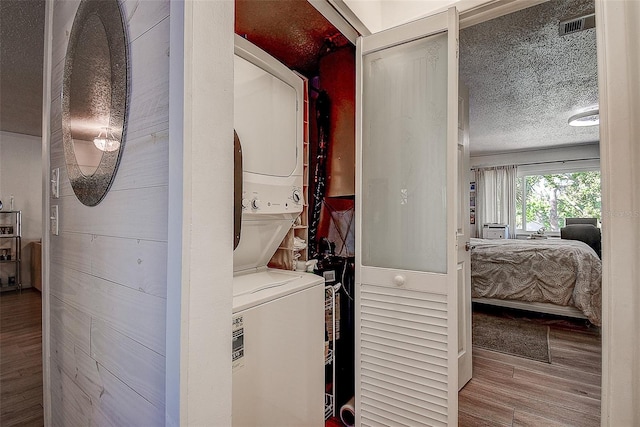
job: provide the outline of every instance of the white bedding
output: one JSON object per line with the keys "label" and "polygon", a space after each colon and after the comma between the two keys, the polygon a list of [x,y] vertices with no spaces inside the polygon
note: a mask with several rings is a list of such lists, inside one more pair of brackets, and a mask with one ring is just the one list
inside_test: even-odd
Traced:
{"label": "white bedding", "polygon": [[499,240],[471,239],[472,250],[471,255],[472,297],[477,298],[481,297],[523,301],[551,303],[562,306],[572,306],[580,310],[594,325],[601,325],[601,261],[591,247],[580,241],[555,239],[527,240],[503,239]]}

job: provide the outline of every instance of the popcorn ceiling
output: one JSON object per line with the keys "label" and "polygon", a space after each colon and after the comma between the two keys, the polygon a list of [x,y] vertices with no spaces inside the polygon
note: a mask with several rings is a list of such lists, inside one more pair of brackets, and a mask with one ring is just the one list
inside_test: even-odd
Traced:
{"label": "popcorn ceiling", "polygon": [[598,103],[596,44],[595,28],[564,36],[558,35],[558,22],[594,12],[594,0],[551,0],[540,5],[473,26],[460,31],[460,78],[470,90],[470,151],[472,155],[492,154],[514,150],[540,149],[595,142],[599,141],[599,127],[570,127],[567,122],[576,109],[590,106]]}
{"label": "popcorn ceiling", "polygon": [[42,109],[42,78],[44,47],[44,0],[0,0],[0,131],[4,131],[39,136],[41,135]]}

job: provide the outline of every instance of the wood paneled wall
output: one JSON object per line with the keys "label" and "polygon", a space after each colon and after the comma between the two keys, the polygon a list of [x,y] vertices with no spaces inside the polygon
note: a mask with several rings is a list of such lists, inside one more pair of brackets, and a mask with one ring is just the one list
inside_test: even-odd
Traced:
{"label": "wood paneled wall", "polygon": [[61,198],[51,200],[51,205],[59,205],[60,235],[51,237],[50,298],[51,396],[53,425],[164,425],[165,387],[165,353],[167,232],[169,81],[169,0],[121,0],[130,46],[130,95],[128,128],[121,163],[111,190],[97,207],[85,207],[75,197],[66,174],[61,131],[61,91],[65,54],[72,25],[79,1],[59,0],[54,3],[51,126],[51,168],[59,167],[61,174]]}

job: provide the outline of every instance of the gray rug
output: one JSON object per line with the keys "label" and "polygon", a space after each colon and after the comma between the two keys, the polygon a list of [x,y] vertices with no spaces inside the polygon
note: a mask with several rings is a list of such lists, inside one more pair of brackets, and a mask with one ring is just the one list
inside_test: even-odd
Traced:
{"label": "gray rug", "polygon": [[520,318],[502,317],[481,312],[473,312],[473,322],[472,335],[473,345],[481,348],[550,363],[548,340],[548,326],[539,324],[527,319]]}

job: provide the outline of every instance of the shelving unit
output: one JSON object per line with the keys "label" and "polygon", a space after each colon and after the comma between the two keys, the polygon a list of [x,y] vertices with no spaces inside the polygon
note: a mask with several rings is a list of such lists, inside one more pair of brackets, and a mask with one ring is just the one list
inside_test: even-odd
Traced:
{"label": "shelving unit", "polygon": [[22,234],[21,225],[21,211],[0,211],[0,292],[16,290],[21,290],[22,286],[21,277],[21,262],[22,258],[21,253],[22,246],[21,241]]}
{"label": "shelving unit", "polygon": [[294,236],[304,240],[307,244],[304,249],[299,251],[300,256],[299,260],[304,261],[308,261],[308,211],[309,189],[309,101],[309,93],[308,79],[304,78],[303,128],[303,192],[303,209],[300,215],[300,224],[293,226]]}
{"label": "shelving unit", "polygon": [[302,155],[303,167],[303,187],[302,191],[303,203],[303,207],[302,211],[283,240],[278,249],[269,262],[269,267],[290,270],[295,270],[296,265],[295,260],[308,261],[308,245],[301,249],[296,249],[294,246],[295,236],[308,244],[308,213],[309,179],[308,164],[309,166],[309,111],[308,88],[308,79],[303,76],[298,74],[303,80],[304,87],[303,118],[303,151]]}
{"label": "shelving unit", "polygon": [[[324,405],[325,411],[325,420],[336,415],[336,410],[335,406],[336,398],[336,369],[335,360],[337,324],[336,321],[336,293],[340,286],[340,284],[336,285],[329,285],[325,286],[325,322],[327,329],[328,340],[325,344],[325,371],[326,375],[325,382],[326,386],[325,391],[325,401]],[[330,371],[330,375],[326,374]]]}

